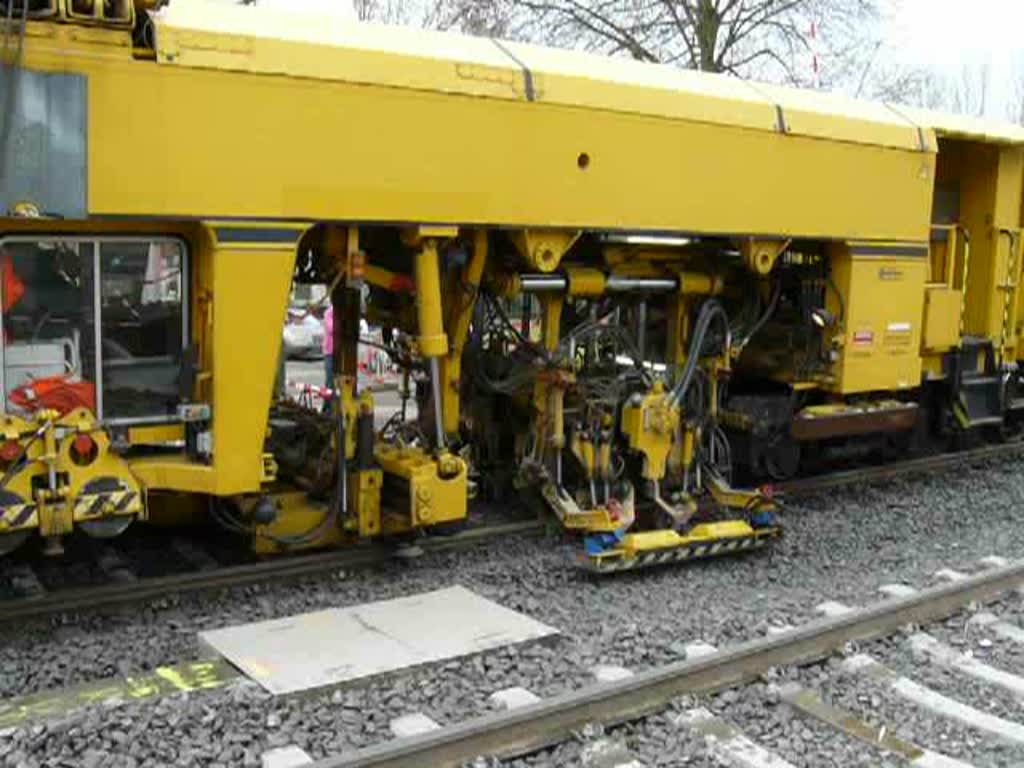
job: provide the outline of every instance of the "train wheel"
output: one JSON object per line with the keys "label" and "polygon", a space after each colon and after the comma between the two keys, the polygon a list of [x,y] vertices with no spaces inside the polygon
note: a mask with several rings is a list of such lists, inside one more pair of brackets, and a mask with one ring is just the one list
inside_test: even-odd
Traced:
{"label": "train wheel", "polygon": [[[99,518],[78,522],[76,526],[89,536],[96,538],[113,538],[124,532],[135,519],[135,515],[109,515]],[[123,482],[115,478],[97,478],[82,486],[81,495],[95,495],[125,492],[130,490]]]}
{"label": "train wheel", "polygon": [[[33,531],[27,528],[14,531],[6,531],[0,535],[0,556],[11,553],[23,544]],[[19,514],[19,511],[12,511],[12,507],[18,507],[21,514],[29,514],[25,500],[17,494],[7,490],[0,490],[0,507],[7,511],[9,516]],[[15,519],[14,524],[24,524]],[[10,519],[6,523],[11,524]]]}
{"label": "train wheel", "polygon": [[31,532],[27,529],[14,532],[0,534],[0,557],[9,554],[19,548],[28,538]]}
{"label": "train wheel", "polygon": [[775,436],[764,448],[761,455],[761,461],[765,472],[771,480],[778,482],[788,480],[795,476],[800,467],[801,451],[800,444],[787,435],[780,434]]}

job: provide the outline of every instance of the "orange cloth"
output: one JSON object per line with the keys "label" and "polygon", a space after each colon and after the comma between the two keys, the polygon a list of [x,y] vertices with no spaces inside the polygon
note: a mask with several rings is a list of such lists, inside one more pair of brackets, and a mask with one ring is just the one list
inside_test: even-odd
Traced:
{"label": "orange cloth", "polygon": [[2,311],[6,313],[18,303],[24,295],[26,290],[25,286],[15,272],[13,262],[9,254],[4,252],[0,260],[0,275],[2,275],[3,297]]}
{"label": "orange cloth", "polygon": [[11,391],[9,398],[17,406],[31,412],[43,409],[55,409],[62,417],[79,406],[95,413],[95,386],[89,381],[71,382],[63,374],[34,380]]}

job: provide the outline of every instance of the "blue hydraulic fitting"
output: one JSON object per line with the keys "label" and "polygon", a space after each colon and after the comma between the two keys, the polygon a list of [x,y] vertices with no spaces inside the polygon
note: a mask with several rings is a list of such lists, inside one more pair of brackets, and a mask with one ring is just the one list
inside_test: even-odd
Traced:
{"label": "blue hydraulic fitting", "polygon": [[600,533],[588,535],[584,537],[584,548],[587,555],[597,555],[601,554],[617,545],[622,539],[625,533],[622,529],[611,533]]}
{"label": "blue hydraulic fitting", "polygon": [[750,524],[754,529],[770,527],[776,524],[775,513],[771,510],[759,510],[750,513]]}

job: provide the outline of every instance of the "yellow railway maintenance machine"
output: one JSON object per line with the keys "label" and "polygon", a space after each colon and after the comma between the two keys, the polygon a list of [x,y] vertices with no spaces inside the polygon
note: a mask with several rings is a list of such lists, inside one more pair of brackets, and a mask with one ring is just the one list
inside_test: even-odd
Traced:
{"label": "yellow railway maintenance machine", "polygon": [[[250,537],[259,552],[338,544],[464,520],[471,487],[492,498],[515,492],[542,500],[567,530],[583,535],[582,563],[601,572],[758,547],[780,533],[770,493],[732,487],[735,467],[773,478],[796,471],[800,444],[912,431],[928,395],[957,417],[960,430],[1004,414],[1019,332],[1021,137],[870,104],[661,67],[485,39],[351,23],[199,0],[94,2],[86,0],[0,0],[5,43],[0,96],[0,269],[3,412],[0,458],[0,550],[41,535],[52,552],[75,528],[96,536],[116,535],[134,519],[169,520],[197,513]],[[274,397],[283,317],[293,281],[328,284],[335,314],[336,400],[326,414]],[[373,396],[354,387],[360,317],[384,329],[383,345],[417,383],[418,418],[375,429]]]}

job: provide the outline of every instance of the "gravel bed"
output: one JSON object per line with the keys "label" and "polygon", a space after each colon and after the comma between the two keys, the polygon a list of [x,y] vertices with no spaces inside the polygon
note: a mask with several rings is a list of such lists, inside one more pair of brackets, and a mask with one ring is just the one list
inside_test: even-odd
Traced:
{"label": "gravel bed", "polygon": [[[980,661],[1006,671],[1024,676],[1024,645],[1004,638],[991,629],[969,622],[973,612],[959,614],[942,622],[929,625],[926,630],[930,635],[961,653],[967,653]],[[982,610],[996,615],[999,619],[1023,628],[1024,614],[1018,600],[1007,600],[985,606]]]}
{"label": "gravel bed", "polygon": [[[1024,629],[1024,591],[1018,593],[1011,599],[1007,599],[983,609],[995,615],[1000,619]],[[1021,660],[1021,669],[1024,669],[1024,646],[1015,644],[1008,640],[1001,639],[993,631],[972,625],[964,633],[967,638],[986,638],[993,642],[993,647],[1003,653],[1012,653],[1016,652]]]}
{"label": "gravel bed", "polygon": [[[88,747],[163,763],[159,750],[202,750],[202,758],[177,759],[181,765],[211,765],[229,745],[258,752],[279,742],[303,744],[315,756],[387,739],[389,718],[419,710],[444,723],[479,714],[493,690],[520,684],[543,696],[589,682],[589,668],[597,664],[619,664],[637,670],[682,658],[684,643],[700,639],[722,646],[760,635],[772,624],[796,623],[813,615],[813,606],[827,598],[857,605],[874,599],[877,585],[890,580],[924,584],[929,574],[941,567],[969,568],[976,558],[992,553],[1013,556],[1024,542],[1015,512],[1024,496],[1024,479],[1014,462],[1000,463],[793,500],[783,518],[787,534],[769,552],[596,578],[575,570],[570,559],[575,547],[541,536],[518,536],[457,552],[430,554],[413,561],[284,583],[165,598],[129,609],[0,627],[0,698],[122,674],[132,674],[197,657],[196,631],[323,608],[397,597],[457,583],[560,629],[564,637],[553,643],[501,650],[431,669],[409,672],[346,691],[271,701],[249,687],[207,692],[164,702],[89,713],[97,722]],[[0,757],[11,743],[32,756],[54,755],[55,734],[39,740],[21,731],[0,739]],[[762,732],[778,740],[808,730],[807,748],[818,749],[815,732],[804,723],[780,723],[778,732]],[[631,730],[633,742],[656,744],[664,735],[649,720]],[[153,717],[173,718],[173,728],[154,729]],[[342,705],[348,696],[358,697],[357,718]],[[120,748],[110,732],[129,734]],[[223,725],[214,732],[204,718]]]}
{"label": "gravel bed", "polygon": [[[978,681],[970,675],[937,664],[913,652],[903,636],[898,635],[870,644],[869,651],[874,658],[899,674],[909,678],[917,683],[977,709],[1007,720],[1020,720],[1024,714],[1024,701],[1004,689]],[[1017,673],[1024,671],[1020,668],[1004,667],[1006,671]],[[1024,756],[1024,746],[1019,752]]]}
{"label": "gravel bed", "polygon": [[596,763],[592,756],[600,753],[603,740],[626,750],[646,768],[701,768],[705,766],[720,768],[723,764],[714,754],[702,735],[677,720],[686,710],[699,706],[707,709],[735,727],[758,745],[799,768],[860,768],[897,768],[905,764],[902,760],[864,745],[815,721],[802,717],[779,700],[774,682],[762,682],[704,697],[684,697],[675,701],[666,711],[639,721],[610,729],[603,737],[598,731],[582,734],[580,738],[530,756],[501,763],[512,768],[531,768],[535,766],[580,766],[586,768]]}
{"label": "gravel bed", "polygon": [[758,683],[743,688],[725,691],[711,698],[709,708],[741,730],[749,738],[767,750],[801,768],[817,768],[821,766],[835,766],[839,768],[855,768],[861,766],[898,766],[900,762],[883,760],[880,753],[816,721],[802,717],[787,705],[779,701],[772,684]]}
{"label": "gravel bed", "polygon": [[[966,761],[977,768],[1002,768],[1024,765],[1024,747],[1003,742],[988,734],[936,715],[911,703],[881,684],[859,674],[845,671],[837,658],[827,662],[825,676],[819,671],[802,671],[798,678],[802,684],[816,689],[826,701],[851,712],[870,724],[887,728],[893,735],[924,748]],[[942,692],[966,703],[984,704],[985,696],[966,686],[959,676],[954,679],[949,672],[943,680],[943,672],[934,667],[930,672],[912,662],[899,663],[887,655],[892,650],[883,642],[870,645],[863,649],[898,672],[924,685],[931,685]],[[971,692],[978,696],[978,700],[971,701]],[[984,707],[995,715],[1000,712]]]}
{"label": "gravel bed", "polygon": [[[681,710],[675,705],[665,712],[650,716],[641,721],[611,728],[607,732],[599,727],[588,727],[575,739],[531,755],[497,763],[504,768],[549,768],[553,766],[579,768],[604,768],[612,753],[619,757],[618,762],[626,763],[629,758],[640,760],[645,768],[721,768],[721,763],[709,755],[703,739],[689,729],[677,726],[675,719]],[[480,759],[472,768],[491,768],[487,761]]]}

